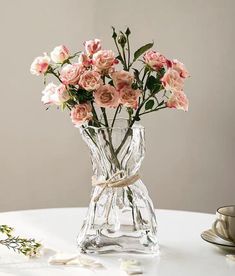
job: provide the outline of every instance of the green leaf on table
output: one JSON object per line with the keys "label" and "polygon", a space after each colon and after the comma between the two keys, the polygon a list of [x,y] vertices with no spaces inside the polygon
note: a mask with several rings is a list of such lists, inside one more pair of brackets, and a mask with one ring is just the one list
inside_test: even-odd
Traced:
{"label": "green leaf on table", "polygon": [[153,108],[154,104],[154,100],[152,99],[151,99],[147,101],[145,105],[145,110],[149,110]]}
{"label": "green leaf on table", "polygon": [[143,54],[152,47],[154,43],[149,43],[139,48],[134,54],[134,60],[132,61],[135,61]]}

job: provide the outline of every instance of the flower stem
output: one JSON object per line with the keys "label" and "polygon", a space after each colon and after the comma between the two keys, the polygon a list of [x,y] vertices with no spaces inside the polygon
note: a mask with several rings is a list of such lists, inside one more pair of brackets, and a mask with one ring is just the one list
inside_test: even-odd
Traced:
{"label": "flower stem", "polygon": [[128,71],[128,68],[126,59],[125,50],[124,46],[123,45],[122,50],[124,62],[123,67],[124,65],[124,70],[127,71]]}
{"label": "flower stem", "polygon": [[116,109],[113,119],[111,126],[111,128],[113,128],[117,115],[121,106],[120,103]]}

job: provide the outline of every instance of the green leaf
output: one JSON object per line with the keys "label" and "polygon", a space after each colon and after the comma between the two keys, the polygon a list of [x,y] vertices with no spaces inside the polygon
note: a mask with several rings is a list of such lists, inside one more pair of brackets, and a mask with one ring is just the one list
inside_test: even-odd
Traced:
{"label": "green leaf", "polygon": [[132,83],[131,88],[135,90],[139,89],[138,88],[138,87],[137,83],[133,82],[135,83]]}
{"label": "green leaf", "polygon": [[63,104],[62,102],[61,109],[63,112],[67,106],[68,105],[64,102]]}
{"label": "green leaf", "polygon": [[129,115],[133,115],[134,112],[132,108],[128,107],[127,106],[127,110],[129,114]]}
{"label": "green leaf", "polygon": [[158,107],[163,105],[165,101],[164,100],[162,101],[158,104]]}
{"label": "green leaf", "polygon": [[122,63],[123,60],[121,56],[119,55],[115,58],[121,61]]}
{"label": "green leaf", "polygon": [[69,99],[67,102],[68,105],[73,107],[74,106],[78,103],[74,100],[73,99]]}
{"label": "green leaf", "polygon": [[111,80],[107,83],[109,84],[113,86],[114,86],[113,81],[114,80]]}
{"label": "green leaf", "polygon": [[145,106],[145,110],[149,110],[153,108],[154,104],[154,100],[150,99],[150,100],[146,102]]}
{"label": "green leaf", "polygon": [[146,87],[153,93],[156,93],[160,91],[161,90],[159,90],[161,86],[161,82],[159,78],[155,78],[154,76],[150,76],[150,78],[149,76],[146,83]]}
{"label": "green leaf", "polygon": [[148,89],[152,91],[152,89],[153,91],[157,82],[157,80],[154,76],[150,76],[147,80],[146,85]]}
{"label": "green leaf", "polygon": [[139,86],[143,85],[142,84],[142,80],[141,82],[139,75],[140,75],[140,73],[137,69],[133,68],[134,72],[134,76],[136,81]]}
{"label": "green leaf", "polygon": [[152,47],[154,43],[149,43],[139,48],[134,54],[134,60],[132,61],[135,61],[143,54]]}

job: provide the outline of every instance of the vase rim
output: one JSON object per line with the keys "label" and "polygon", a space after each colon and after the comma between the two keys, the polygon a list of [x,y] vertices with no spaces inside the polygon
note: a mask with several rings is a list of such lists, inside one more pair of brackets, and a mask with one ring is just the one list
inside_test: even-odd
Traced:
{"label": "vase rim", "polygon": [[[83,130],[90,128],[94,129],[95,130],[101,130],[114,129],[118,130],[116,129],[144,129],[144,125],[143,127],[139,122],[135,122],[133,126],[131,127],[130,128],[127,124],[126,126],[117,125],[116,122],[124,122],[128,123],[128,119],[123,118],[119,118],[115,120],[115,123],[113,127],[109,126],[110,127],[103,126],[99,127],[93,126],[88,125],[88,124],[81,126],[80,126],[82,129]],[[108,118],[108,121],[112,123],[112,120],[114,119]]]}

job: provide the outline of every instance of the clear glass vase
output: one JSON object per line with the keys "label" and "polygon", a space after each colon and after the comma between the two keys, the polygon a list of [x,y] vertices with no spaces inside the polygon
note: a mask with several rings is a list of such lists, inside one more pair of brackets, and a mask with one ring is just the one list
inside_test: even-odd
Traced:
{"label": "clear glass vase", "polygon": [[128,126],[128,121],[123,119],[117,119],[114,127],[109,128],[101,127],[84,126],[80,128],[81,135],[87,144],[90,150],[93,169],[93,187],[91,199],[86,217],[77,239],[78,246],[81,252],[86,253],[112,253],[119,252],[142,253],[157,254],[159,249],[157,239],[157,224],[153,205],[145,186],[139,177],[138,173],[143,159],[145,151],[144,129],[141,125],[136,124],[130,128]]}

